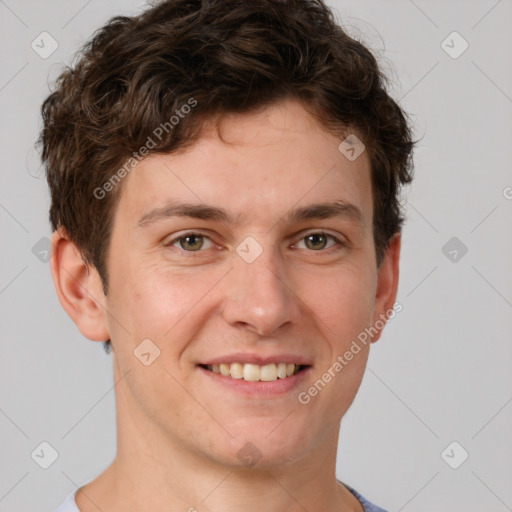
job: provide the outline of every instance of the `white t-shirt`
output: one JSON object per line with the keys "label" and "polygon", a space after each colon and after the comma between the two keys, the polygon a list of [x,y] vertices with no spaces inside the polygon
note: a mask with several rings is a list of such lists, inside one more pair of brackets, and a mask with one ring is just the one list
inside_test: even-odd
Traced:
{"label": "white t-shirt", "polygon": [[55,511],[56,512],[80,512],[80,511],[77,506],[75,499],[76,490],[75,490],[68,495],[65,500]]}
{"label": "white t-shirt", "polygon": [[[358,499],[363,507],[364,512],[386,512],[385,510],[371,503],[351,487],[344,483],[345,487]],[[54,512],[81,512],[77,506],[75,499],[76,490],[68,495],[65,500]]]}

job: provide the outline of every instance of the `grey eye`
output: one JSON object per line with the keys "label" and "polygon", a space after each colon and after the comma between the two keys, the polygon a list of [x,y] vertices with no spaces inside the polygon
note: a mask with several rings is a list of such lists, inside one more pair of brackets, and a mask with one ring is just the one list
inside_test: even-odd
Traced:
{"label": "grey eye", "polygon": [[318,233],[314,233],[308,235],[303,238],[304,239],[308,248],[315,250],[319,250],[324,249],[327,244],[327,240],[328,236],[324,234]]}

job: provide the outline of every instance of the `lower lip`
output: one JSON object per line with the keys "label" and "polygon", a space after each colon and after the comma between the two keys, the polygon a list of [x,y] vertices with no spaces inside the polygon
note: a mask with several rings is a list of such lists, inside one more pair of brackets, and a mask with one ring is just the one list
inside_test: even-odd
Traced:
{"label": "lower lip", "polygon": [[311,369],[311,366],[308,367],[293,375],[282,379],[278,379],[274,381],[247,381],[243,379],[235,379],[231,377],[227,377],[201,367],[197,368],[214,382],[225,387],[248,397],[260,397],[265,398],[282,395],[288,393],[299,386]]}

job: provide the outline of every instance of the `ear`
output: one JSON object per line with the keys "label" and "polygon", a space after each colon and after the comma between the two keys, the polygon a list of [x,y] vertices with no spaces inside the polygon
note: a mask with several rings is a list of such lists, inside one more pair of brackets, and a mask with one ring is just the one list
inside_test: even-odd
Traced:
{"label": "ear", "polygon": [[105,319],[106,305],[106,298],[103,291],[100,277],[96,269],[87,265],[83,260],[78,249],[68,236],[63,228],[59,228],[51,236],[51,249],[50,266],[52,277],[59,301],[62,306],[77,326],[83,336],[94,341],[107,341],[110,337]]}
{"label": "ear", "polygon": [[[371,333],[371,343],[376,342],[380,337],[383,329],[388,317],[393,310],[397,294],[399,275],[399,263],[401,244],[401,237],[400,233],[396,233],[389,241],[383,260],[378,270],[376,292]],[[372,333],[377,330],[376,334]]]}

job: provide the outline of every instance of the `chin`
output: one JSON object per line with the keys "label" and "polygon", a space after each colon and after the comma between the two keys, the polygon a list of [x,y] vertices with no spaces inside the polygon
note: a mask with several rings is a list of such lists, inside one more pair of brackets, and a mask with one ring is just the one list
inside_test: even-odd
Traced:
{"label": "chin", "polygon": [[[218,458],[228,465],[233,465],[240,468],[245,467],[249,469],[266,468],[291,464],[305,457],[308,451],[308,447],[313,440],[311,436],[311,426],[303,430],[296,428],[290,430],[291,415],[285,422],[282,418],[268,418],[264,421],[258,421],[260,428],[255,428],[253,424],[245,429],[240,429],[244,434],[234,435],[223,448],[223,452],[217,453]],[[221,448],[223,443],[215,443],[216,448]]]}

